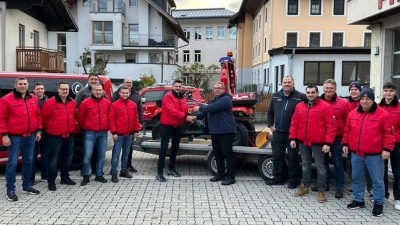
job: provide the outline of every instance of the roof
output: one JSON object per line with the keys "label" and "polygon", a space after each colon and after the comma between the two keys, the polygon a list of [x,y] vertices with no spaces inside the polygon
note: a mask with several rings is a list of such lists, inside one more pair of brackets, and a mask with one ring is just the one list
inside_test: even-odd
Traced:
{"label": "roof", "polygon": [[268,51],[268,52],[271,57],[275,55],[286,54],[340,54],[370,54],[371,52],[371,48],[367,47],[290,47],[282,46],[284,47],[275,48]]}
{"label": "roof", "polygon": [[364,18],[358,21],[351,23],[351,25],[361,25],[363,24],[368,25],[376,23],[377,20],[380,20],[386,18],[390,16],[399,14],[400,12],[400,5],[399,5],[383,12],[373,15],[370,16],[366,18]]}
{"label": "roof", "polygon": [[253,17],[254,18],[258,12],[259,12],[263,5],[267,3],[270,0],[251,0],[251,4],[249,1],[250,0],[243,0],[238,12],[232,16],[230,17],[229,21],[228,28],[230,28],[239,23],[244,21],[244,16],[246,13],[250,13]]}
{"label": "roof", "polygon": [[224,8],[212,8],[208,9],[188,9],[176,10],[172,10],[172,16],[177,19],[200,19],[219,18],[230,18],[231,16],[235,14],[235,12],[228,10]]}
{"label": "roof", "polygon": [[180,38],[187,43],[189,43],[189,41],[184,34],[183,29],[179,23],[178,21],[152,1],[150,0],[145,0],[145,1],[159,12],[175,30],[175,31],[179,38]]}

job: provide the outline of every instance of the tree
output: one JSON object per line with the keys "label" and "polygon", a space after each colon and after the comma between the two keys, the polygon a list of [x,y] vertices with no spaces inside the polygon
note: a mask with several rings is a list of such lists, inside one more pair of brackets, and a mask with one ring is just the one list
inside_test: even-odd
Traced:
{"label": "tree", "polygon": [[214,74],[218,73],[218,69],[221,68],[217,65],[213,64],[207,67],[200,63],[197,62],[189,66],[183,66],[177,69],[174,73],[172,77],[172,79],[179,79],[183,81],[184,85],[192,86],[197,88],[201,88],[205,90],[210,90],[209,86],[210,86],[209,82]]}
{"label": "tree", "polygon": [[156,79],[153,75],[148,76],[144,74],[140,76],[140,80],[134,80],[132,86],[134,89],[138,90],[145,87],[150,86],[151,86],[156,83],[157,80]]}
{"label": "tree", "polygon": [[[79,55],[79,60],[75,61],[75,66],[79,67],[83,67],[84,73],[87,74],[98,74],[105,75],[109,72],[106,69],[108,63],[110,58],[110,55],[108,55],[102,54],[95,59],[95,63],[92,67],[91,57],[91,53],[89,49],[84,47],[84,51],[80,57]],[[87,67],[89,67],[89,71],[87,71]]]}

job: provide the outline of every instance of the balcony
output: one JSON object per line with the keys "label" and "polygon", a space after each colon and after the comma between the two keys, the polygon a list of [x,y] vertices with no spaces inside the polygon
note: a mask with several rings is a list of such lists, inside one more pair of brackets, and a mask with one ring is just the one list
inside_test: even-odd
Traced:
{"label": "balcony", "polygon": [[65,72],[64,65],[64,53],[56,50],[42,48],[26,47],[21,48],[16,48],[16,71],[28,71],[51,72],[56,72],[61,73]]}
{"label": "balcony", "polygon": [[91,0],[86,4],[90,4],[90,13],[120,13],[125,14],[125,3],[120,0]]}
{"label": "balcony", "polygon": [[151,49],[156,48],[161,48],[166,49],[177,48],[177,36],[175,35],[159,35],[139,34],[125,34],[123,37],[123,48],[126,49],[136,49],[134,48],[142,49],[147,48]]}

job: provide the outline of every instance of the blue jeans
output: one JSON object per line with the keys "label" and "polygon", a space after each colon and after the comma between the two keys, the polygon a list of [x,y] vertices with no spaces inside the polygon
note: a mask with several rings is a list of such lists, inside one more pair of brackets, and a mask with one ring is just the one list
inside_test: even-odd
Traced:
{"label": "blue jeans", "polygon": [[60,161],[61,167],[61,180],[65,180],[65,179],[69,178],[69,171],[72,159],[73,153],[74,139],[74,135],[70,133],[70,136],[64,138],[60,136],[48,135],[49,151],[48,179],[48,184],[54,184],[57,176],[58,161]]}
{"label": "blue jeans", "polygon": [[92,154],[93,154],[95,144],[97,146],[97,150],[98,156],[96,166],[96,176],[102,176],[103,174],[103,169],[105,157],[105,153],[107,146],[107,135],[108,131],[94,131],[86,130],[85,133],[85,145],[83,161],[83,175],[89,175],[89,172]]}
{"label": "blue jeans", "polygon": [[36,165],[37,161],[37,157],[40,149],[40,154],[41,156],[40,163],[41,179],[46,179],[47,181],[48,172],[47,174],[48,164],[48,151],[49,151],[47,138],[47,134],[44,132],[42,132],[40,141],[36,141],[35,144],[33,159],[32,164],[31,180],[35,180]]}
{"label": "blue jeans", "polygon": [[380,203],[383,205],[385,201],[384,194],[385,196],[384,175],[384,161],[382,158],[381,154],[377,155],[359,156],[353,152],[351,152],[352,156],[352,176],[353,180],[352,181],[352,187],[353,191],[354,199],[359,202],[364,202],[364,191],[365,167],[367,168],[371,178],[372,182],[372,189],[373,199],[375,203]]}
{"label": "blue jeans", "polygon": [[326,188],[326,175],[325,158],[325,154],[322,150],[322,146],[306,146],[300,143],[299,144],[299,149],[301,154],[302,164],[302,175],[303,173],[302,182],[306,188],[310,186],[311,175],[312,163],[312,153],[314,153],[314,159],[317,166],[317,176],[318,180],[317,182],[317,186],[319,190],[325,190]]}
{"label": "blue jeans", "polygon": [[[344,169],[342,153],[342,147],[341,142],[342,138],[340,137],[335,137],[334,141],[330,149],[330,151],[334,165],[334,173],[336,184],[336,189],[343,189],[344,187]],[[325,161],[325,165],[327,173],[326,179],[327,181],[327,185],[329,185],[329,153],[326,153]]]}
{"label": "blue jeans", "polygon": [[113,148],[111,166],[111,173],[112,175],[116,175],[117,173],[119,157],[122,149],[121,166],[121,172],[124,171],[124,173],[127,169],[127,164],[129,152],[132,144],[132,140],[133,135],[124,136],[122,135],[118,135],[118,139],[114,140],[114,144]]}
{"label": "blue jeans", "polygon": [[15,192],[16,172],[17,163],[19,154],[22,149],[22,170],[21,172],[23,183],[22,182],[23,189],[26,189],[32,185],[30,179],[32,167],[32,163],[35,143],[35,137],[36,133],[34,132],[29,136],[25,136],[9,135],[10,140],[11,144],[8,148],[8,160],[6,168],[6,184],[7,192]]}

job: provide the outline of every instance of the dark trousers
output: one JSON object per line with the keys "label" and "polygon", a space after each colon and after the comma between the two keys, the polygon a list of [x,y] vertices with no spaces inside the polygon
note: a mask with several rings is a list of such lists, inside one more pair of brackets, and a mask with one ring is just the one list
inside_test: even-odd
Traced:
{"label": "dark trousers", "polygon": [[[392,169],[392,173],[394,178],[393,187],[393,191],[394,199],[396,200],[400,200],[400,144],[396,144],[394,150],[391,152],[390,159]],[[387,180],[387,165],[386,163],[385,174],[385,180]],[[387,189],[387,181],[385,181],[385,192]]]}
{"label": "dark trousers", "polygon": [[49,135],[48,134],[49,152],[48,178],[48,184],[54,184],[57,176],[58,162],[60,162],[61,166],[61,180],[69,178],[69,171],[73,155],[74,137],[71,133],[69,137],[65,137]]}
{"label": "dark trousers", "polygon": [[163,170],[165,166],[165,160],[167,153],[169,140],[171,139],[172,140],[171,144],[172,146],[171,147],[169,167],[170,170],[175,169],[175,164],[177,153],[179,149],[179,145],[181,136],[181,126],[176,127],[168,125],[162,124],[160,128],[161,134],[161,147],[159,155],[158,164],[158,173],[162,173]]}
{"label": "dark trousers", "polygon": [[[127,168],[132,167],[133,167],[132,164],[133,147],[131,144],[128,156],[127,164]],[[133,141],[134,137],[133,137],[132,142],[133,144]]]}
{"label": "dark trousers", "polygon": [[41,158],[40,163],[41,179],[47,179],[48,173],[47,175],[48,159],[48,149],[47,134],[44,132],[42,132],[40,141],[36,141],[35,144],[34,153],[32,163],[31,180],[35,180],[36,165],[37,161],[37,157],[40,149]]}
{"label": "dark trousers", "polygon": [[[236,166],[235,159],[233,155],[233,143],[235,135],[234,133],[226,133],[224,134],[211,134],[212,145],[213,151],[215,155],[218,173],[219,176],[224,177],[228,176],[232,178],[235,178]],[[225,168],[225,160],[226,162],[226,166],[227,168]],[[225,174],[225,169],[226,169],[226,173]]]}
{"label": "dark trousers", "polygon": [[[289,182],[298,182],[298,178],[300,171],[299,157],[299,153],[298,149],[293,149],[290,147],[289,132],[284,132],[274,131],[273,134],[272,146],[273,162],[274,169],[273,172],[274,176],[274,180],[279,182],[283,182],[287,176],[286,172],[288,170]],[[286,148],[288,151],[288,157],[289,163],[288,168],[285,160],[286,154]]]}

